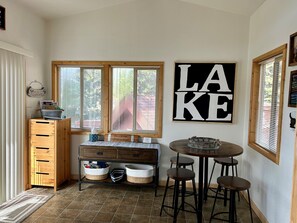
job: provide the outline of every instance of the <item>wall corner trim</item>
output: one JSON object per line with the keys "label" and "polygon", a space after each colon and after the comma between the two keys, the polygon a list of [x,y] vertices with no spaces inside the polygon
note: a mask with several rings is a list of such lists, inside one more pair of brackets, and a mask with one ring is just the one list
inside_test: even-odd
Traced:
{"label": "wall corner trim", "polygon": [[33,58],[33,52],[29,50],[25,49],[22,48],[6,42],[0,41],[0,49],[2,49],[13,52],[19,54],[29,57]]}

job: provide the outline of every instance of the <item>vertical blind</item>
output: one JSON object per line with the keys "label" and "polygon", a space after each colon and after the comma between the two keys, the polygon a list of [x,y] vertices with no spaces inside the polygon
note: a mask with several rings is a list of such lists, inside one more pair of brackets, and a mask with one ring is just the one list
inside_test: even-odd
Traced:
{"label": "vertical blind", "polygon": [[0,49],[0,203],[1,203],[14,197],[24,190],[23,175],[23,157],[24,135],[25,104],[25,59],[23,55]]}
{"label": "vertical blind", "polygon": [[256,142],[260,145],[273,153],[277,152],[278,137],[277,136],[279,127],[278,123],[280,96],[281,71],[282,63],[282,54],[261,63],[261,72],[259,100],[258,118],[257,127]]}

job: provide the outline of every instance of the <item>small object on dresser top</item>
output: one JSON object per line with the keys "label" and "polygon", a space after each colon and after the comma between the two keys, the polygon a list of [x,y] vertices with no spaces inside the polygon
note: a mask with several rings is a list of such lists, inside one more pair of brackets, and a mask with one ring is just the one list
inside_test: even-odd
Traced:
{"label": "small object on dresser top", "polygon": [[89,140],[90,142],[94,142],[99,141],[99,135],[97,134],[91,134],[93,133],[89,134]]}

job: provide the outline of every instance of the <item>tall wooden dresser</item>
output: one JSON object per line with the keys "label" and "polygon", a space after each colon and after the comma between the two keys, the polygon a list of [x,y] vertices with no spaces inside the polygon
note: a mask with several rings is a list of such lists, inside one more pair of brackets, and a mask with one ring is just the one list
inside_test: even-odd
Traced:
{"label": "tall wooden dresser", "polygon": [[54,191],[56,191],[58,186],[65,181],[70,179],[70,141],[71,123],[70,119],[54,120],[35,119],[31,119],[29,125],[29,137],[30,159],[30,181],[31,185],[48,186],[54,187]]}

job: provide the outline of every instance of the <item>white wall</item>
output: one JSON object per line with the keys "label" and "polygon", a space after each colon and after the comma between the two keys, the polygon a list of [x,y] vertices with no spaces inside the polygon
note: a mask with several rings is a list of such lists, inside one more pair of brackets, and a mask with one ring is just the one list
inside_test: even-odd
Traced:
{"label": "white wall", "polygon": [[[23,7],[11,0],[0,0],[0,5],[6,8],[6,31],[0,30],[0,40],[30,51],[33,53],[33,58],[26,57],[26,81],[27,85],[34,80],[38,80],[47,86],[51,83],[45,83],[45,69],[44,65],[45,61],[45,22],[39,17],[34,15]],[[26,101],[27,117],[31,117],[31,114],[35,112],[39,99],[26,97]]]}
{"label": "white wall", "polygon": [[[248,17],[222,12],[175,0],[141,0],[128,3],[65,18],[54,20],[49,23],[48,43],[49,51],[49,63],[53,60],[84,60],[165,61],[165,67],[164,75],[163,137],[157,141],[162,144],[161,169],[160,175],[161,179],[165,179],[165,171],[169,166],[169,157],[175,154],[168,148],[168,144],[173,140],[195,136],[209,136],[237,143],[241,145],[243,141],[244,109],[241,105],[245,99],[246,85],[246,69],[249,21]],[[209,62],[237,62],[236,87],[233,124],[207,124],[199,122],[172,122],[173,97],[174,61]],[[87,140],[87,136],[78,136],[72,135],[72,174],[77,174],[77,148],[80,143]],[[196,169],[198,162],[196,158]]]}
{"label": "white wall", "polygon": [[[294,146],[294,131],[289,126],[289,113],[294,111],[294,115],[296,110],[288,107],[288,96],[290,72],[297,67],[287,67],[285,84],[283,117],[282,136],[280,159],[280,164],[277,165],[253,150],[247,146],[247,131],[245,131],[245,152],[243,156],[242,174],[252,182],[251,195],[253,200],[257,206],[266,217],[269,223],[290,222],[290,211],[292,184]],[[297,15],[296,11],[297,5],[297,0],[280,1],[276,0],[267,0],[251,18],[250,25],[250,35],[248,73],[248,80],[247,85],[248,93],[245,102],[247,112],[249,108],[249,92],[251,68],[252,59],[265,53],[281,45],[289,42],[289,36],[297,31]],[[245,115],[245,129],[248,129],[248,114]]]}

